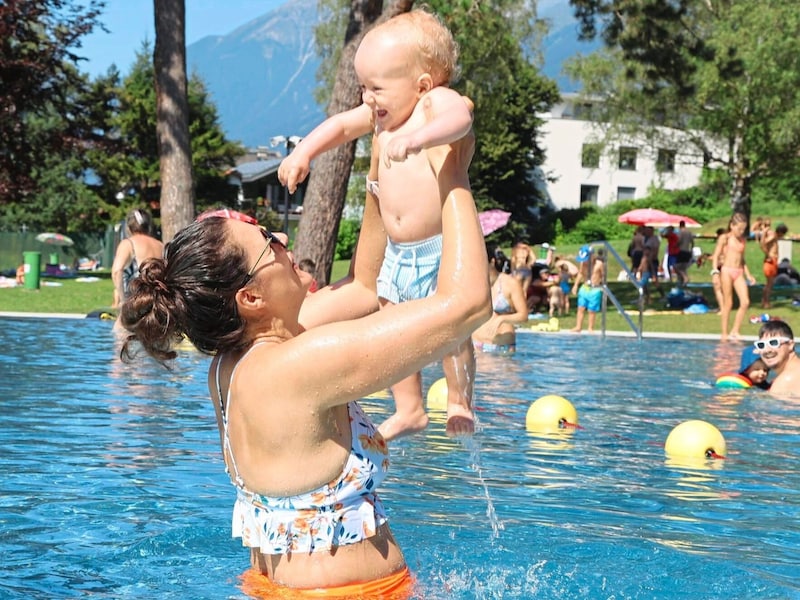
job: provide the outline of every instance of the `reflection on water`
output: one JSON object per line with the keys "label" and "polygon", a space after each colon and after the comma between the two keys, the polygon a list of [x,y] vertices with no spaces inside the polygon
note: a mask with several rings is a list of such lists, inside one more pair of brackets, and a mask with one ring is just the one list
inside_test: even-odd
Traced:
{"label": "reflection on water", "polygon": [[[712,385],[724,362],[739,364],[736,344],[527,334],[519,336],[516,356],[479,355],[475,388],[478,435],[465,441],[446,437],[444,412],[434,412],[426,431],[393,444],[390,476],[383,492],[393,529],[418,580],[419,596],[428,600],[490,598],[687,598],[703,590],[703,598],[800,598],[795,568],[800,561],[800,471],[796,468],[800,404],[775,400],[756,390],[717,391]],[[229,534],[233,494],[222,464],[213,412],[205,387],[208,358],[184,351],[171,371],[147,361],[125,366],[117,361],[109,323],[6,320],[0,334],[0,366],[13,376],[0,379],[4,410],[0,412],[2,551],[5,562],[0,597],[243,598],[236,579],[248,566],[247,554]],[[726,436],[729,458],[723,461],[676,462],[664,456],[663,443],[674,426],[690,418],[710,421]],[[559,394],[574,403],[583,429],[545,437],[525,431],[525,413],[532,402],[545,394]],[[394,412],[391,398],[384,392],[363,401],[378,423]],[[440,364],[424,370],[426,387],[442,376]]]}

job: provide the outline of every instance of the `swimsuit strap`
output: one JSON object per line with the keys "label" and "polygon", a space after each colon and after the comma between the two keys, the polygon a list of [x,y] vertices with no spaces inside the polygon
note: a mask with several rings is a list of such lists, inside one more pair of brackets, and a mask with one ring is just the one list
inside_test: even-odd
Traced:
{"label": "swimsuit strap", "polygon": [[[266,343],[262,341],[254,344],[239,359],[233,367],[228,383],[228,391],[226,395],[226,400],[223,404],[223,396],[220,378],[220,366],[222,362],[221,358],[217,360],[216,366],[215,381],[218,396],[223,427],[223,452],[226,453],[230,461],[233,472],[233,480],[236,486],[244,490],[245,488],[244,481],[239,474],[229,437],[228,424],[228,412],[231,401],[231,387],[232,381],[241,362],[253,349],[259,345]],[[226,473],[231,474],[226,461],[225,466]]]}

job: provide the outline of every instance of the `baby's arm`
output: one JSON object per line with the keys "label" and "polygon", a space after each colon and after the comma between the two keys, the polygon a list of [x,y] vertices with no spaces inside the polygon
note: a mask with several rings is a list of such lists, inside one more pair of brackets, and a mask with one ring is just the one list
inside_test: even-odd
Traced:
{"label": "baby's arm", "polygon": [[384,161],[388,167],[390,161],[404,161],[409,155],[418,153],[423,149],[452,143],[464,137],[471,129],[473,120],[472,111],[473,106],[471,101],[450,88],[439,86],[429,91],[420,101],[426,117],[426,123],[414,132],[393,137],[386,146]]}
{"label": "baby's arm", "polygon": [[371,110],[367,105],[363,104],[355,108],[335,115],[324,121],[298,143],[291,154],[281,162],[278,171],[278,177],[281,183],[287,186],[290,193],[294,193],[298,184],[302,183],[308,175],[311,161],[324,152],[344,143],[351,141],[372,131]]}

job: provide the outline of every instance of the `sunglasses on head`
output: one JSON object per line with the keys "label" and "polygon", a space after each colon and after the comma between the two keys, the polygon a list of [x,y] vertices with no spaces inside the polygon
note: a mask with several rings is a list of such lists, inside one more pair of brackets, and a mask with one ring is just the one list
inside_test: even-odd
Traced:
{"label": "sunglasses on head", "polygon": [[791,342],[793,340],[791,338],[783,337],[773,337],[771,338],[767,338],[762,340],[758,340],[753,343],[755,348],[758,350],[763,350],[767,348],[767,347],[775,349],[780,347],[782,344]]}
{"label": "sunglasses on head", "polygon": [[215,209],[203,213],[196,218],[197,222],[213,217],[232,219],[247,223],[258,227],[262,235],[266,241],[266,245],[258,257],[253,266],[247,273],[247,281],[251,279],[259,263],[273,243],[277,244],[284,249],[288,248],[276,235],[260,225],[254,217],[231,209]]}

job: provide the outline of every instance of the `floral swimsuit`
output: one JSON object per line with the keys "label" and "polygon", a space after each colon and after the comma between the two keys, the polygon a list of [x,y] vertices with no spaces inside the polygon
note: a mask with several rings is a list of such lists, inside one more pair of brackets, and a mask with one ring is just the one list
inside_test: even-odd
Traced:
{"label": "floral swimsuit", "polygon": [[375,535],[377,528],[386,522],[386,512],[376,493],[377,486],[385,479],[389,463],[388,448],[383,438],[356,401],[347,404],[352,438],[350,452],[342,473],[332,481],[315,490],[293,496],[281,497],[270,497],[248,490],[237,469],[228,434],[228,411],[231,401],[230,392],[222,403],[218,360],[216,374],[216,382],[222,417],[224,437],[224,450],[228,455],[233,473],[231,479],[237,490],[237,499],[233,510],[232,537],[241,537],[243,546],[259,549],[261,553],[271,555],[299,552],[312,553],[359,542]]}

